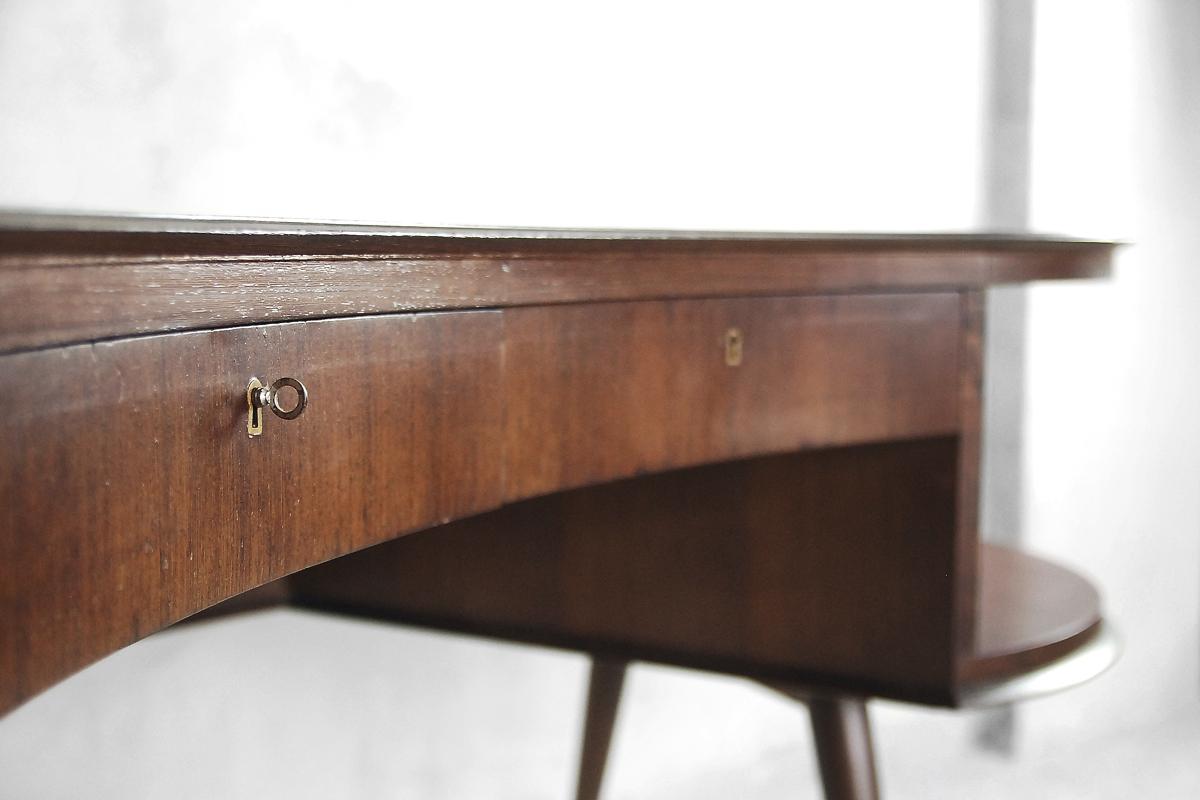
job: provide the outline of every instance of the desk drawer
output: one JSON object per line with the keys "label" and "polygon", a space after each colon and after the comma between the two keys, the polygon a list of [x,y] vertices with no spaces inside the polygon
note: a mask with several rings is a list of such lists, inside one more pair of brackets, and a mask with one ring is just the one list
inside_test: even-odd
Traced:
{"label": "desk drawer", "polygon": [[[17,649],[38,676],[67,671],[214,602],[293,571],[408,531],[492,507],[500,501],[502,413],[496,402],[501,387],[501,314],[487,311],[314,321],[159,336],[0,357],[0,617],[0,669]],[[249,377],[300,379],[309,391],[308,409],[294,420],[265,415],[263,436],[248,438],[246,388]],[[56,635],[6,642],[16,631],[56,630]]]}
{"label": "desk drawer", "polygon": [[[505,312],[508,468],[507,496],[524,497],[646,472],[767,453],[948,434],[958,429],[960,300],[956,293],[907,295],[863,295],[644,302],[516,309]],[[740,339],[740,360],[729,338]]]}

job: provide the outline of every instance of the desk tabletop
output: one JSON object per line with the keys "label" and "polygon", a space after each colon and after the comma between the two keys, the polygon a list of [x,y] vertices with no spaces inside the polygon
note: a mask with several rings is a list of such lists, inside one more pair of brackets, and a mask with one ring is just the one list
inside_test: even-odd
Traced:
{"label": "desk tabletop", "polygon": [[533,241],[690,241],[773,242],[803,244],[838,244],[876,242],[896,246],[906,243],[955,246],[980,245],[995,247],[1085,246],[1110,244],[1101,240],[1023,232],[988,231],[898,232],[815,231],[630,229],[457,226],[406,226],[346,221],[297,219],[94,214],[0,211],[0,235],[16,232],[53,234],[86,233],[97,235],[139,234],[144,237],[173,235],[244,236],[269,236],[291,240],[337,236],[386,241],[432,239]]}
{"label": "desk tabletop", "polygon": [[[1046,641],[1030,636],[1020,614],[989,629],[980,615],[989,594],[976,531],[984,287],[995,283],[1104,276],[1115,244],[1063,238],[986,234],[893,235],[391,228],[305,223],[25,215],[0,217],[0,627],[0,713],[119,647],[272,580],[295,580],[307,605],[424,616],[615,651],[656,653],[659,660],[954,704],[985,655],[990,676],[1014,660],[1077,642],[1099,623],[1087,590]],[[260,380],[304,389],[308,411],[255,426]],[[430,527],[413,568],[403,552],[375,548]],[[1002,600],[1032,571],[1001,573]],[[387,588],[364,599],[345,596],[362,587]],[[423,574],[438,580],[411,598]]]}
{"label": "desk tabletop", "polygon": [[989,233],[899,234],[392,227],[333,223],[2,213],[0,217],[0,300],[7,312],[0,320],[0,353],[141,334],[257,323],[410,311],[505,307],[600,301],[966,288],[1025,281],[1096,277],[1107,274],[1114,243],[1038,235]]}

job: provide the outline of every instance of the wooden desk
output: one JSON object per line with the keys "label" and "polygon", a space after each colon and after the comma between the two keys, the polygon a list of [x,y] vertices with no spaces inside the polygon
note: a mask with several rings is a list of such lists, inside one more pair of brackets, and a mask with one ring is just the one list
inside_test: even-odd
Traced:
{"label": "wooden desk", "polygon": [[[10,216],[0,226],[0,712],[139,638],[270,581],[272,597],[304,605],[750,674],[953,705],[969,685],[1046,661],[1096,634],[1100,604],[1090,585],[1048,564],[978,544],[977,527],[983,287],[995,283],[1102,276],[1109,270],[1112,244],[998,235],[850,236],[425,229]],[[308,408],[295,420],[266,416],[263,436],[247,436],[247,381],[298,378],[309,392]]]}

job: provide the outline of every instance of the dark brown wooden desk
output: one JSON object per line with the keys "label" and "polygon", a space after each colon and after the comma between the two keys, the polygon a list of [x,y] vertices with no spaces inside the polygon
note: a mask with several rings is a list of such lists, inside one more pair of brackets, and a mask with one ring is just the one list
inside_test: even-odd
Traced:
{"label": "dark brown wooden desk", "polygon": [[[973,687],[1052,660],[1097,634],[1101,614],[1095,590],[1065,570],[977,541],[983,289],[990,284],[1102,276],[1109,270],[1112,244],[1062,239],[976,235],[893,236],[403,229],[262,223],[8,216],[0,228],[0,712],[139,638],[264,584],[278,601],[758,676],[954,706]],[[294,376],[308,388],[308,408],[292,421],[266,414],[262,436],[247,436],[247,382]]]}

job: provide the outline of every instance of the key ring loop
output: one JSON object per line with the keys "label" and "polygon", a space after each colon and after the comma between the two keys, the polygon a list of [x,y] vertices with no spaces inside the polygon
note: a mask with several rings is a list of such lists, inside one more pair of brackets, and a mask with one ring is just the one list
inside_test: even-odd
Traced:
{"label": "key ring loop", "polygon": [[[308,400],[308,392],[303,383],[293,377],[283,377],[272,383],[271,387],[270,408],[280,418],[290,420],[299,417],[305,410]],[[284,386],[292,387],[297,395],[297,401],[295,406],[289,410],[284,410],[279,403],[279,389]]]}

